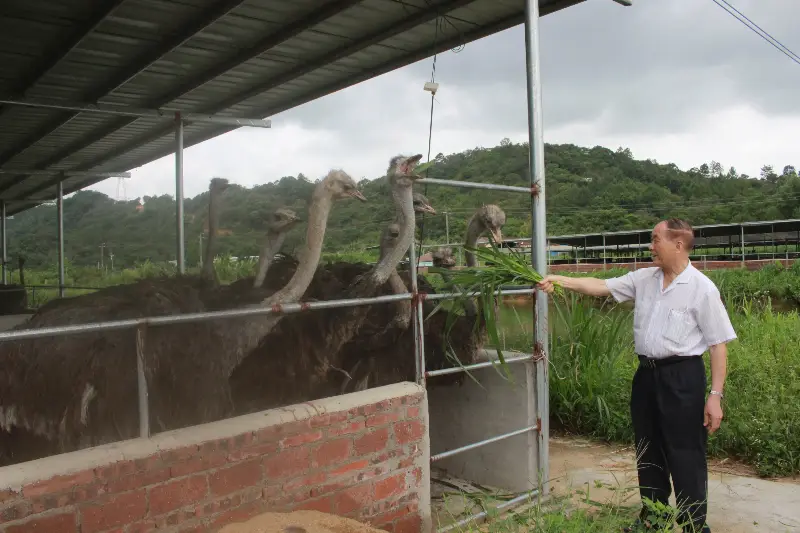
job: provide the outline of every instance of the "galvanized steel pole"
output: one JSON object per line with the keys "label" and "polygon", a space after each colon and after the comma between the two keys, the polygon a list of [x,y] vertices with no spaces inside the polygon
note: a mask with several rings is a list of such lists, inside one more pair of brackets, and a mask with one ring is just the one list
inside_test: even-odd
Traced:
{"label": "galvanized steel pole", "polygon": [[[526,0],[525,17],[526,69],[529,148],[529,162],[532,198],[532,265],[542,275],[547,274],[546,247],[545,174],[540,62],[539,51],[539,0]],[[529,393],[528,410],[529,425],[538,425],[538,431],[528,433],[529,452],[528,461],[530,482],[539,484],[539,495],[547,495],[546,483],[549,476],[548,458],[549,454],[549,399],[547,370],[549,354],[548,329],[548,297],[544,294],[537,294],[534,298],[535,304],[534,351],[536,363],[526,363],[526,378]]]}
{"label": "galvanized steel pole", "polygon": [[2,247],[2,283],[7,285],[7,226],[6,205],[5,200],[0,200],[0,239]]}
{"label": "galvanized steel pole", "polygon": [[182,274],[185,273],[185,254],[184,231],[184,207],[183,184],[183,167],[184,125],[180,113],[175,113],[176,126],[175,135],[175,149],[176,209],[176,214],[177,264],[178,272]]}
{"label": "galvanized steel pole", "polygon": [[416,244],[413,239],[408,251],[409,263],[409,270],[410,274],[413,310],[413,325],[415,360],[416,382],[424,387],[426,382],[425,369],[424,340],[424,331],[422,301],[418,295],[417,261],[415,248]]}
{"label": "galvanized steel pole", "polygon": [[741,253],[741,257],[742,265],[744,268],[745,264],[745,251],[744,230],[744,226],[740,224],[740,237]]}
{"label": "galvanized steel pole", "polygon": [[63,182],[59,181],[57,185],[57,217],[58,221],[57,225],[58,231],[58,271],[59,287],[58,291],[60,299],[64,297],[65,276],[64,261],[64,236],[63,213]]}

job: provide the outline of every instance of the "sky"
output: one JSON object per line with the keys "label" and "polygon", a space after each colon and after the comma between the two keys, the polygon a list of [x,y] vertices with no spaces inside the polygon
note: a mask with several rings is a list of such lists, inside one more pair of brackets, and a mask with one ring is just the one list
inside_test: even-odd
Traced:
{"label": "sky", "polygon": [[[768,163],[779,170],[788,164],[800,166],[796,132],[800,131],[800,67],[710,0],[634,0],[634,7],[623,7],[610,0],[591,0],[540,19],[540,44],[545,142],[631,149],[636,159],[653,159],[688,169],[714,160],[754,177]],[[210,177],[219,176],[247,187],[302,173],[313,179],[324,176],[330,168],[343,168],[356,179],[382,177],[390,157],[398,153],[427,153],[430,95],[422,87],[430,79],[432,62],[432,57],[272,117],[272,129],[242,128],[185,150],[184,191],[187,198],[206,191]],[[431,156],[496,145],[505,137],[517,142],[527,141],[524,29],[521,25],[437,56],[436,80],[440,85],[435,104]],[[800,54],[800,33],[796,28],[795,0],[727,0],[732,5],[791,50]],[[124,190],[128,200],[145,195],[174,194],[174,158],[169,156],[132,170]],[[117,195],[117,179],[110,179],[91,187],[113,197]]]}

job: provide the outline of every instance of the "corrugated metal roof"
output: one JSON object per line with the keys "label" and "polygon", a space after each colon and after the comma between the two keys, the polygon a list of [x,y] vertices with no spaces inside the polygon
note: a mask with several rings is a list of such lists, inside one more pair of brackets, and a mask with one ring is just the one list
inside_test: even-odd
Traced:
{"label": "corrugated metal roof", "polygon": [[[3,0],[0,10],[0,92],[6,100],[28,99],[169,109],[262,119],[443,51],[523,23],[525,0],[230,0]],[[174,125],[171,119],[137,118],[7,105],[0,107],[0,169],[53,170],[53,175],[0,174],[0,198],[5,200],[10,215],[55,197],[59,171],[125,172],[171,153],[174,146]],[[196,123],[185,127],[185,148],[232,130],[235,126]],[[585,0],[539,0],[542,16]],[[68,176],[64,181],[65,195],[101,180]]]}

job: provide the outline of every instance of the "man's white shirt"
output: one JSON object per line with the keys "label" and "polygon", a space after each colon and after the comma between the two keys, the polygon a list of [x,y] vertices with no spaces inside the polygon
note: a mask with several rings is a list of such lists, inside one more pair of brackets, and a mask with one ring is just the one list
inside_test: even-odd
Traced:
{"label": "man's white shirt", "polygon": [[648,357],[659,358],[675,355],[684,356],[701,355],[713,345],[728,342],[737,338],[717,288],[711,280],[690,263],[684,271],[679,274],[667,288],[663,289],[663,271],[658,267],[643,268],[619,277],[606,280],[606,284],[613,298],[619,302],[635,300],[634,320],[635,353]]}

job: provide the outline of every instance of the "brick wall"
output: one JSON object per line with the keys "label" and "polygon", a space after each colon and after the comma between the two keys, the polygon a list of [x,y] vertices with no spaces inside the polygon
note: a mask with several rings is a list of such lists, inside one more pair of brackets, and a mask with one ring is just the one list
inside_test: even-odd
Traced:
{"label": "brick wall", "polygon": [[245,520],[262,512],[313,509],[355,518],[395,533],[417,533],[428,530],[430,522],[429,493],[430,476],[427,396],[422,388],[408,382],[161,434],[149,439],[135,439],[7,467],[0,468],[0,533],[180,533],[212,532],[229,523]]}

